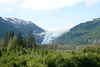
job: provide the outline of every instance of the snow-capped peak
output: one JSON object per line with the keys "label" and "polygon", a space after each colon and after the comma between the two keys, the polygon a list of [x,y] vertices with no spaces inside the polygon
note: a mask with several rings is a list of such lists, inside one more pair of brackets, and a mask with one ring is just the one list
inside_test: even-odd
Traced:
{"label": "snow-capped peak", "polygon": [[[6,17],[2,17],[2,19],[7,20]],[[1,16],[0,15],[0,17],[1,17]]]}
{"label": "snow-capped peak", "polygon": [[6,17],[2,17],[2,19],[3,19],[14,24],[25,24],[23,25],[28,24],[33,22],[30,21],[24,21],[24,20],[13,17],[11,18]]}

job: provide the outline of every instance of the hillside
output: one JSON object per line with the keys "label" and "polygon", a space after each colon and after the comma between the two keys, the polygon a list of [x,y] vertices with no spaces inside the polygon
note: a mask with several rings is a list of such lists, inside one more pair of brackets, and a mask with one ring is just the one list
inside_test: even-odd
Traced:
{"label": "hillside", "polygon": [[100,44],[100,18],[98,18],[91,21],[88,21],[84,23],[82,23],[76,26],[71,29],[70,30],[68,33],[64,33],[64,34],[53,41],[53,44],[75,44],[79,45],[88,44]]}
{"label": "hillside", "polygon": [[44,36],[45,35],[40,33],[46,32],[44,30],[33,23],[34,22],[29,21],[21,20],[23,19],[14,18],[0,17],[0,35],[2,31],[3,37],[5,34],[6,31],[7,33],[10,29],[13,30],[14,30],[14,34],[17,35],[18,32],[21,32],[23,37],[26,39],[27,39],[29,32],[30,30],[34,35],[37,43],[41,43],[43,40]]}

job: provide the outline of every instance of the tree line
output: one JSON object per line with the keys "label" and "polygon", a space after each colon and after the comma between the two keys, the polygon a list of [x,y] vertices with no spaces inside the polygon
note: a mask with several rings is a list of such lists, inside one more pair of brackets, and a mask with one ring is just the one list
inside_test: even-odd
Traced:
{"label": "tree line", "polygon": [[6,47],[7,47],[7,50],[12,50],[16,48],[16,47],[20,47],[21,46],[27,49],[29,48],[34,49],[35,52],[36,48],[36,44],[34,36],[31,31],[29,32],[28,39],[26,41],[24,37],[22,37],[21,32],[18,32],[16,37],[14,34],[14,31],[13,30],[9,30],[9,32],[6,32],[4,38],[1,31],[0,40],[0,47],[2,47],[2,49]]}
{"label": "tree line", "polygon": [[[70,45],[66,44],[65,46],[63,45],[36,45],[34,37],[30,31],[29,34],[27,41],[26,39],[25,41],[25,38],[21,36],[21,32],[18,33],[16,37],[14,34],[14,31],[9,30],[11,31],[7,32],[6,32],[5,36],[1,36],[0,41],[0,67],[100,67],[100,45],[86,45],[82,46],[84,45],[78,46]],[[66,50],[62,50],[63,47]],[[76,49],[78,50],[73,50]]]}

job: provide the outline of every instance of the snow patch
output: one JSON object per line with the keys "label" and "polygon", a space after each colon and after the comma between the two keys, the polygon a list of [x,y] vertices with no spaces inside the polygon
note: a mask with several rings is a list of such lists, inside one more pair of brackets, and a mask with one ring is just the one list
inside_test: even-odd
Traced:
{"label": "snow patch", "polygon": [[37,33],[36,34],[34,30],[34,33],[32,34],[41,36],[45,35],[45,32]]}
{"label": "snow patch", "polygon": [[7,20],[7,18],[6,17],[2,17],[2,19]]}

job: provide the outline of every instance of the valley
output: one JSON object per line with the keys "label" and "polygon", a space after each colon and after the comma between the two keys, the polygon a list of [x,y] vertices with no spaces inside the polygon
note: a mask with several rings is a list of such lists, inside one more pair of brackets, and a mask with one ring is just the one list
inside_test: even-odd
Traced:
{"label": "valley", "polygon": [[0,67],[100,67],[100,29],[100,18],[97,18],[91,21],[88,21],[84,23],[82,23],[70,29],[43,29],[32,22],[31,21],[27,21],[16,18],[8,18],[0,17],[0,33],[1,31],[0,38]]}
{"label": "valley", "polygon": [[100,0],[0,0],[0,67],[100,67]]}

